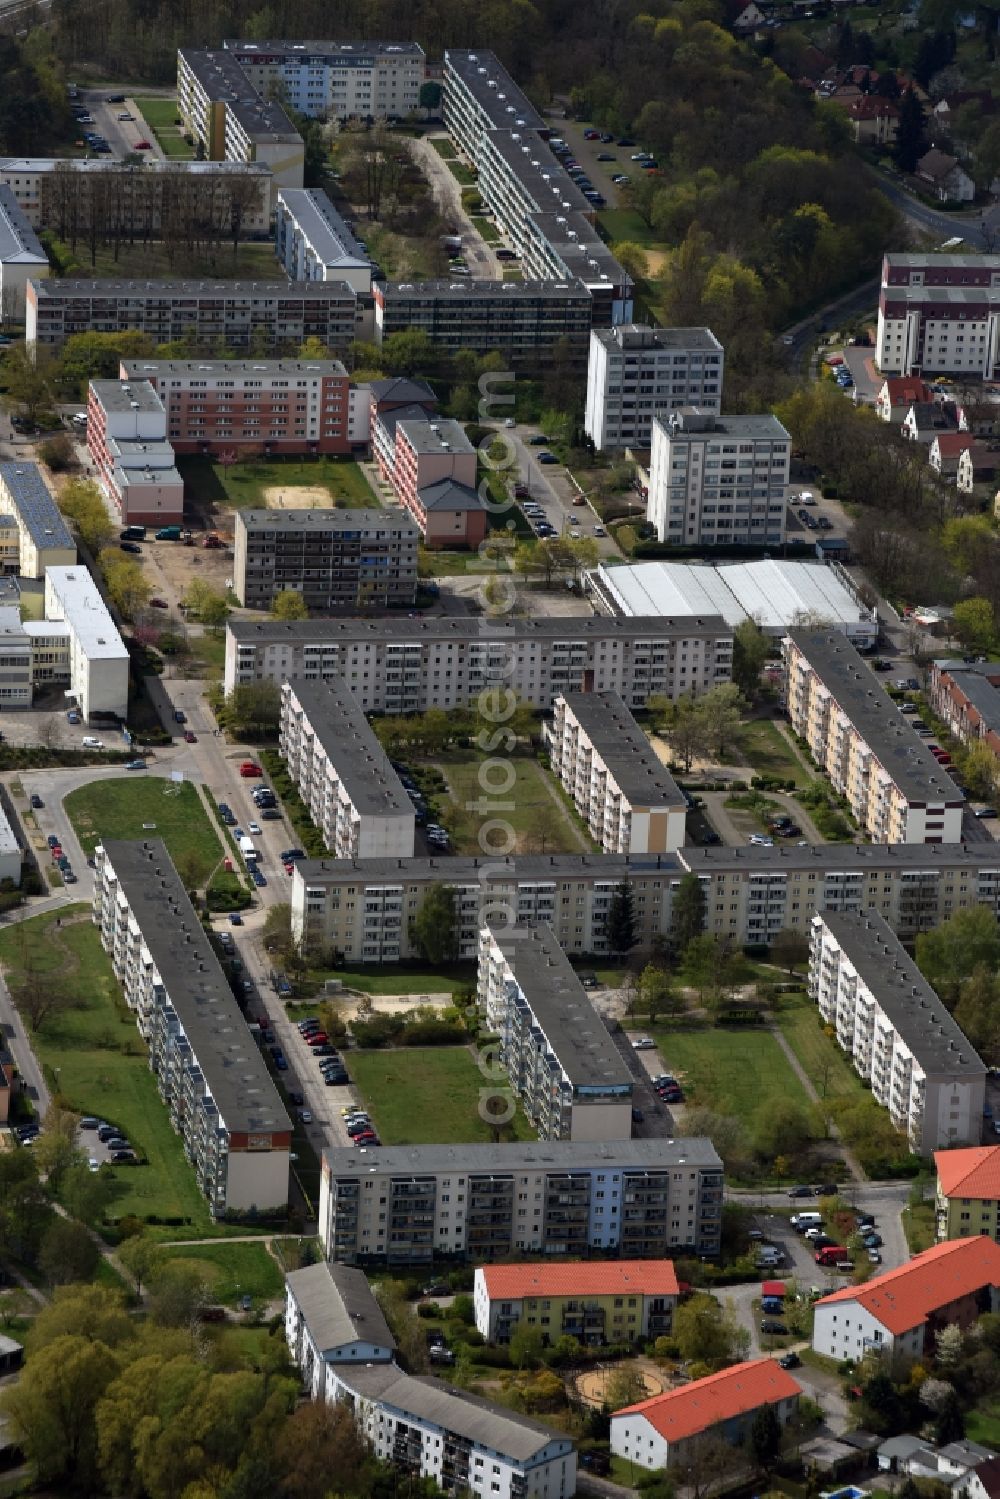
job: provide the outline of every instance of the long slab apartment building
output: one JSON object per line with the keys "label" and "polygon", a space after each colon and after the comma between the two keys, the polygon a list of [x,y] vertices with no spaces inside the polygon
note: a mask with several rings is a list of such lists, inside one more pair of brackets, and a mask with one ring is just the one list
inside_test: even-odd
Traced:
{"label": "long slab apartment building", "polygon": [[809,991],[825,1024],[835,1027],[837,1039],[877,1102],[888,1110],[894,1125],[906,1134],[913,1152],[929,1156],[934,1150],[980,1143],[987,1068],[938,995],[928,983],[880,913],[870,910],[861,913],[823,912],[813,918],[809,971]]}
{"label": "long slab apartment building", "polygon": [[355,698],[341,681],[282,685],[279,747],[287,769],[327,847],[337,857],[413,857],[415,837],[414,808],[399,778]]}
{"label": "long slab apartment building", "polygon": [[549,926],[516,926],[496,931],[487,924],[481,929],[478,968],[478,1004],[490,1033],[499,1036],[499,1060],[539,1139],[606,1141],[631,1139],[633,1088],[631,1073]]}
{"label": "long slab apartment building", "polygon": [[682,1252],[715,1257],[720,1247],[723,1181],[722,1162],[708,1138],[690,1137],[682,1140],[638,1139],[603,1144],[579,1141],[334,1149],[323,1152],[318,1229],[328,1259],[353,1264],[421,1265],[439,1257],[479,1263],[521,1254],[564,1255],[659,1259]]}
{"label": "long slab apartment building", "polygon": [[227,625],[225,691],[247,682],[319,681],[341,676],[365,712],[403,713],[465,706],[499,682],[538,709],[550,709],[557,695],[566,690],[617,690],[627,704],[641,707],[654,692],[675,699],[684,694],[699,695],[731,677],[732,633],[719,617],[685,620],[680,626],[666,618],[517,619],[500,624],[469,618],[231,622]]}
{"label": "long slab apartment building", "polygon": [[214,1217],[228,1211],[283,1210],[287,1204],[292,1126],[207,935],[161,840],[108,840],[95,851],[93,919],[149,1052],[149,1061],[163,1102]]}
{"label": "long slab apartment building", "polygon": [[310,609],[328,611],[412,606],[416,592],[419,531],[407,515],[386,510],[328,509],[238,510],[235,524],[233,588],[243,606],[268,610],[276,593],[285,589],[299,592]]}
{"label": "long slab apartment building", "polygon": [[953,374],[993,381],[1000,373],[1000,255],[912,253],[887,253],[882,262],[875,359],[883,375]]}
{"label": "long slab apartment building", "polygon": [[26,296],[26,343],[57,347],[74,333],[144,331],[156,344],[189,339],[210,348],[219,344],[248,351],[260,341],[277,356],[296,349],[313,337],[334,352],[345,351],[356,335],[359,314],[355,292],[345,282],[281,282],[115,279],[66,278],[28,281]]}
{"label": "long slab apartment building", "polygon": [[965,797],[885,692],[884,687],[853,646],[842,635],[819,629],[792,629],[783,643],[785,702],[792,729],[804,738],[816,762],[829,776],[836,791],[847,797],[854,818],[875,842],[894,844],[959,843]]}
{"label": "long slab apartment building", "polygon": [[1000,917],[1000,858],[992,845],[844,845],[807,847],[683,848],[672,854],[619,856],[598,854],[480,858],[467,856],[363,860],[311,860],[298,863],[291,887],[292,924],[297,941],[341,950],[349,962],[396,962],[417,956],[410,945],[409,924],[430,889],[443,883],[456,891],[456,940],[461,958],[476,958],[481,924],[549,924],[565,952],[579,956],[608,953],[607,918],[616,890],[627,881],[633,896],[638,952],[669,936],[673,900],[683,878],[694,872],[706,895],[706,929],[738,945],[766,945],[784,928],[808,935],[814,912],[878,910],[903,940],[937,925],[958,909],[984,905]]}
{"label": "long slab apartment building", "polygon": [[543,726],[553,770],[604,852],[612,854],[669,852],[684,846],[687,801],[617,692],[570,692],[557,697],[552,721]]}

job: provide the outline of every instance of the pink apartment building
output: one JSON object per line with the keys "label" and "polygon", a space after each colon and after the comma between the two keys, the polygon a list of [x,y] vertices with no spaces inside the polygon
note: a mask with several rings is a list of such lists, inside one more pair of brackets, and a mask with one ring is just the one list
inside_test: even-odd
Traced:
{"label": "pink apartment building", "polygon": [[89,382],[87,444],[96,469],[98,481],[117,507],[123,525],[140,524],[159,526],[179,523],[183,517],[183,482],[175,466],[173,449],[166,438],[166,416],[162,402],[148,381],[97,380]]}
{"label": "pink apartment building", "polygon": [[424,544],[429,547],[478,547],[488,529],[488,517],[476,489],[478,454],[459,423],[449,419],[428,419],[407,414],[396,420],[391,467],[387,473],[399,499],[423,533]]}

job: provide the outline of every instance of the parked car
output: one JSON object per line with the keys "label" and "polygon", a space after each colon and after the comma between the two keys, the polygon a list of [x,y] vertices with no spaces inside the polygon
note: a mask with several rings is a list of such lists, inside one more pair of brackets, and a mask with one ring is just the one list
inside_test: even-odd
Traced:
{"label": "parked car", "polygon": [[779,1321],[771,1319],[764,1319],[761,1324],[761,1332],[766,1335],[777,1336],[783,1336],[787,1335],[787,1328],[785,1324]]}
{"label": "parked car", "polygon": [[798,1354],[792,1350],[778,1358],[779,1366],[786,1370],[794,1369],[800,1366],[801,1360]]}

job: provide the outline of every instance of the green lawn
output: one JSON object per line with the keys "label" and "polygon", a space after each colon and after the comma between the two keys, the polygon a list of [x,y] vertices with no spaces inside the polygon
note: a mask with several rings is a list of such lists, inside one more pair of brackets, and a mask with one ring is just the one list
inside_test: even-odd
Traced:
{"label": "green lawn", "polygon": [[597,218],[606,238],[612,242],[625,240],[647,247],[656,247],[663,242],[635,210],[610,208],[599,211]]}
{"label": "green lawn", "polygon": [[457,159],[445,158],[448,168],[459,183],[463,186],[475,186],[478,180],[476,172]]}
{"label": "green lawn", "polygon": [[[528,755],[510,756],[509,764],[516,774],[514,784],[502,794],[489,792],[480,782],[480,768],[485,757],[455,758],[445,757],[432,762],[445,778],[449,791],[438,798],[442,824],[451,832],[455,853],[481,853],[480,833],[485,823],[498,819],[508,824],[516,836],[519,850],[546,853],[591,851],[593,843],[577,817],[560,796],[554,780]],[[482,800],[485,793],[488,805],[499,804],[496,811],[470,812],[467,807]],[[506,836],[498,832],[489,836],[494,844]]]}
{"label": "green lawn", "polygon": [[94,782],[67,795],[64,806],[83,847],[88,855],[102,838],[139,839],[146,837],[163,839],[174,862],[183,869],[186,863],[200,886],[221,861],[226,851],[207,815],[196,787],[190,781],[177,785],[156,776],[137,775]]}
{"label": "green lawn", "polygon": [[[340,980],[346,987],[370,994],[388,996],[435,993],[453,993],[457,989],[476,984],[476,964],[469,962],[452,965],[447,973],[408,968],[394,965],[390,968],[326,969],[316,977],[322,979],[331,978]],[[312,1012],[307,1004],[303,1009],[303,1015]]]}
{"label": "green lawn", "polygon": [[937,1243],[937,1230],[936,1211],[934,1203],[925,1201],[917,1205],[908,1204],[902,1211],[901,1219],[910,1254],[920,1253]]}
{"label": "green lawn", "polygon": [[216,246],[213,254],[189,258],[178,250],[171,259],[166,245],[156,241],[145,244],[122,245],[116,256],[112,247],[98,246],[93,255],[83,242],[77,245],[74,264],[67,273],[98,278],[108,277],[121,278],[146,276],[173,279],[186,276],[219,279],[235,278],[280,281],[285,279],[269,243],[240,243],[234,256],[232,242],[225,240]]}
{"label": "green lawn", "polygon": [[471,221],[474,227],[488,244],[500,243],[501,236],[493,221],[483,216],[472,216]]}
{"label": "green lawn", "polygon": [[142,97],[134,101],[161,148],[167,157],[189,159],[194,157],[194,148],[185,140],[178,118],[177,102],[170,99]]}
{"label": "green lawn", "polygon": [[775,1017],[780,1029],[820,1098],[860,1097],[865,1091],[860,1079],[836,1041],[826,1035],[820,1025],[817,1008],[804,996],[799,1000],[785,996]]}
{"label": "green lawn", "polygon": [[797,787],[804,788],[815,778],[803,768],[776,724],[770,720],[755,720],[741,725],[737,738],[739,748],[750,764],[755,774],[794,781]]}
{"label": "green lawn", "polygon": [[457,154],[456,150],[450,139],[446,137],[435,137],[430,139],[429,143],[434,150],[446,161],[450,161],[456,158]]}
{"label": "green lawn", "polygon": [[[210,1216],[148,1066],[146,1050],[89,915],[89,906],[70,906],[55,915],[40,916],[0,932],[0,961],[6,973],[16,973],[27,957],[34,971],[59,972],[79,1006],[53,1019],[32,1037],[32,1044],[51,1084],[79,1113],[99,1115],[120,1127],[148,1165],[104,1168],[114,1173],[116,1194],[107,1214],[113,1220],[130,1214],[178,1219],[199,1235],[214,1232]],[[71,921],[78,914],[87,919]]]}
{"label": "green lawn", "polygon": [[213,1297],[219,1302],[234,1304],[244,1295],[249,1294],[257,1301],[271,1300],[282,1295],[284,1284],[282,1271],[263,1243],[245,1242],[222,1242],[212,1245],[171,1245],[163,1250],[166,1256],[192,1265],[205,1277]]}
{"label": "green lawn", "polygon": [[775,1038],[766,1030],[747,1027],[692,1029],[654,1026],[646,1028],[657,1040],[665,1067],[679,1077],[687,1102],[716,1109],[721,1113],[749,1121],[763,1101],[776,1097],[791,1099],[807,1108],[810,1102]]}
{"label": "green lawn", "polygon": [[965,1435],[968,1440],[977,1442],[1000,1451],[1000,1401],[986,1401],[982,1406],[965,1411]]}
{"label": "green lawn", "polygon": [[209,459],[191,456],[178,458],[178,466],[186,483],[200,500],[235,507],[252,506],[263,507],[267,504],[265,492],[268,488],[312,486],[324,488],[329,494],[329,505],[350,508],[379,508],[380,502],[371,489],[359,465],[350,459],[324,456],[313,459],[290,459],[250,460],[226,466]]}
{"label": "green lawn", "polygon": [[[462,1046],[350,1052],[350,1071],[354,1083],[372,1117],[384,1145],[400,1144],[490,1142],[493,1131],[479,1113],[483,1092],[509,1096],[505,1077],[496,1082],[479,1070],[469,1049]],[[517,1139],[531,1139],[535,1136],[519,1110],[512,1122]]]}

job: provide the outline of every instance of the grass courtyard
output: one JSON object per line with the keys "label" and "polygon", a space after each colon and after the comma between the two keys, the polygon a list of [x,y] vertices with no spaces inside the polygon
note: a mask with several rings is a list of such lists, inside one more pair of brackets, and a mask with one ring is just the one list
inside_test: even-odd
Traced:
{"label": "grass courtyard", "polygon": [[191,159],[194,155],[194,149],[184,138],[179,120],[176,101],[168,98],[152,97],[135,97],[134,102],[167,158]]}
{"label": "grass courtyard", "polygon": [[178,459],[178,467],[190,492],[201,503],[237,508],[248,506],[266,507],[268,489],[310,487],[325,490],[329,497],[325,504],[345,508],[379,508],[381,503],[369,485],[359,465],[350,459],[322,456],[312,459],[269,459],[249,460],[225,466],[209,458],[183,456]]}
{"label": "grass courtyard", "polygon": [[666,1070],[677,1075],[684,1088],[686,1102],[696,1106],[712,1108],[725,1115],[749,1122],[761,1104],[773,1098],[789,1099],[802,1106],[809,1107],[809,1099],[774,1036],[766,1030],[747,1027],[690,1029],[661,1026],[647,1028],[657,1041]]}
{"label": "grass courtyard", "polygon": [[196,885],[203,885],[227,852],[208,817],[196,786],[189,782],[177,784],[154,776],[136,774],[126,777],[101,780],[77,789],[65,798],[64,806],[85,852],[89,854],[102,839],[141,839],[145,837],[161,838],[183,878],[193,878]]}
{"label": "grass courtyard", "polygon": [[[385,1145],[436,1143],[490,1143],[493,1131],[479,1111],[484,1092],[508,1095],[506,1079],[495,1082],[478,1068],[472,1052],[464,1046],[351,1052],[350,1065],[351,1077]],[[534,1135],[519,1109],[511,1122],[516,1139],[533,1139]]]}
{"label": "grass courtyard", "polygon": [[820,1098],[857,1098],[866,1092],[857,1074],[835,1040],[825,1034],[819,1023],[815,1005],[804,994],[800,996],[783,996],[781,1006],[776,1015],[778,1026]]}
{"label": "grass courtyard", "polygon": [[129,1215],[174,1219],[203,1235],[214,1232],[210,1216],[148,1066],[146,1049],[125,1003],[87,905],[64,907],[60,913],[36,917],[0,932],[0,962],[6,975],[16,980],[18,973],[60,974],[76,1006],[49,1020],[30,1039],[51,1085],[75,1111],[105,1118],[121,1128],[147,1165],[104,1168],[114,1174],[115,1196],[107,1215],[114,1219]]}
{"label": "grass courtyard", "polygon": [[235,254],[230,240],[218,244],[211,255],[190,257],[177,249],[171,258],[165,243],[155,241],[145,244],[121,245],[116,256],[113,247],[98,246],[92,255],[86,244],[78,243],[72,263],[61,274],[103,278],[155,277],[170,279],[189,277],[225,280],[244,279],[281,281],[285,279],[269,243],[240,243]]}
{"label": "grass courtyard", "polygon": [[793,781],[797,788],[804,789],[815,779],[799,761],[792,748],[775,722],[765,719],[756,719],[740,725],[736,740],[738,747],[757,775]]}
{"label": "grass courtyard", "polygon": [[204,1279],[214,1300],[234,1306],[244,1294],[252,1296],[255,1302],[271,1301],[282,1296],[284,1285],[283,1272],[263,1243],[221,1241],[211,1245],[194,1245],[172,1244],[162,1252],[167,1258],[183,1262],[194,1268]]}
{"label": "grass courtyard", "polygon": [[[480,771],[486,757],[461,757],[444,756],[432,762],[444,777],[449,790],[439,798],[440,819],[451,835],[455,853],[472,854],[486,851],[513,852],[502,846],[506,833],[499,829],[486,835],[493,847],[484,851],[479,837],[486,824],[496,821],[508,824],[516,838],[518,852],[565,853],[591,852],[596,847],[574,809],[545,770],[529,755],[512,755],[505,763],[516,777],[509,788],[494,789],[480,781]],[[469,810],[483,803],[483,810]]]}

